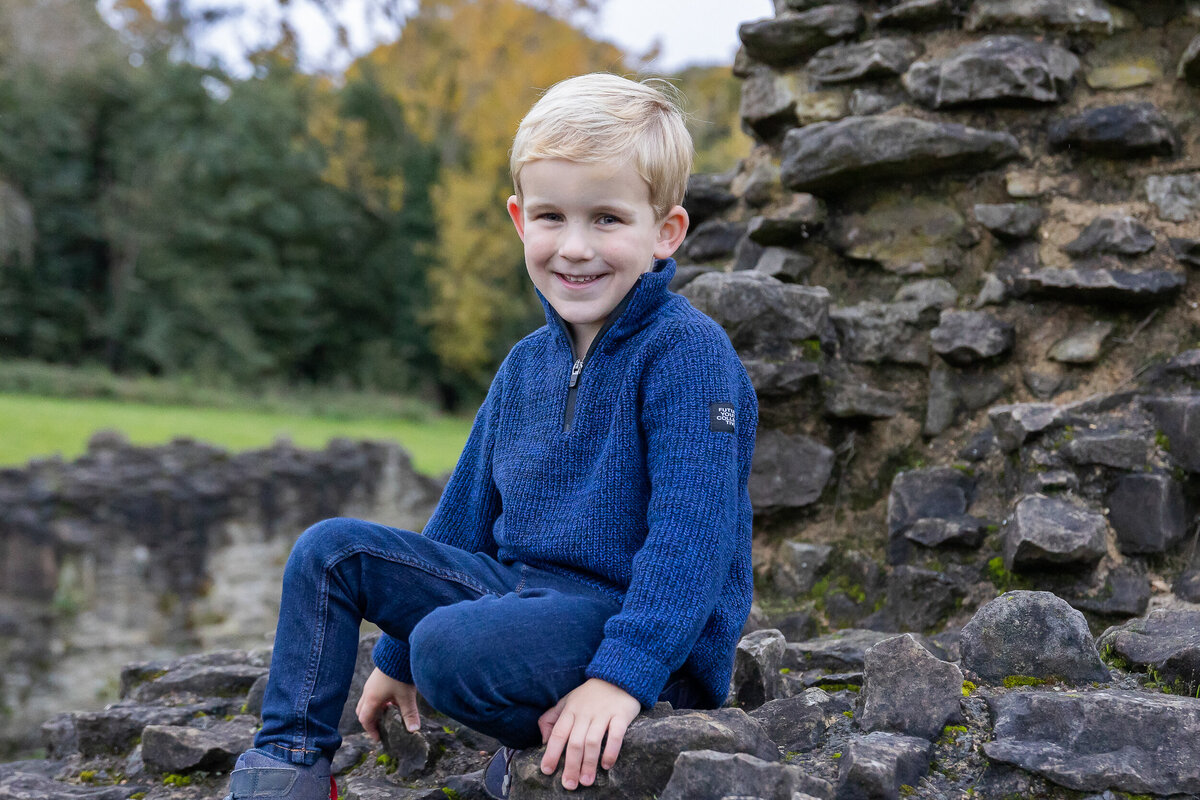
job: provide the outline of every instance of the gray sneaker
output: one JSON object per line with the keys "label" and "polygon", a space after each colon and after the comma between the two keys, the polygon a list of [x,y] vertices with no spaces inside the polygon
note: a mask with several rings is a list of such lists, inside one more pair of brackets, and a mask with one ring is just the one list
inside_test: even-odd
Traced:
{"label": "gray sneaker", "polygon": [[338,800],[336,783],[331,775],[329,759],[322,758],[310,766],[294,764],[276,758],[258,749],[253,749],[241,754],[231,775],[229,793],[224,800]]}

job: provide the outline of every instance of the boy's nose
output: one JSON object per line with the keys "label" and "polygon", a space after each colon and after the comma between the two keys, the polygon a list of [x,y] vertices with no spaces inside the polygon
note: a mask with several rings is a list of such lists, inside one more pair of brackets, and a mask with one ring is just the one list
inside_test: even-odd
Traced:
{"label": "boy's nose", "polygon": [[583,231],[573,228],[569,228],[563,232],[563,236],[560,242],[559,251],[560,256],[570,261],[584,261],[592,259],[594,254],[589,238]]}

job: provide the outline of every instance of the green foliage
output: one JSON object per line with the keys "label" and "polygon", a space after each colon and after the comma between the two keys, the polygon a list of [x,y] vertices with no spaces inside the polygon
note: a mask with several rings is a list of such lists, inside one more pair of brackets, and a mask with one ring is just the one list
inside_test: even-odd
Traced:
{"label": "green foliage", "polygon": [[1003,686],[1006,688],[1012,688],[1028,686],[1041,686],[1047,683],[1046,679],[1032,676],[1018,675],[1008,675],[1003,680]]}
{"label": "green foliage", "polygon": [[79,774],[79,779],[81,783],[92,783],[96,781],[96,770],[82,770]]}
{"label": "green foliage", "polygon": [[1002,556],[997,556],[990,559],[987,563],[986,568],[988,580],[1000,591],[1004,592],[1022,587],[1024,583],[1017,575],[1004,566],[1004,560]]}
{"label": "green foliage", "polygon": [[173,773],[168,773],[163,776],[163,784],[169,786],[181,787],[190,786],[193,780],[191,776]]}
{"label": "green foliage", "polygon": [[962,693],[964,697],[970,696],[978,687],[976,684],[969,680],[964,680],[962,684]]}

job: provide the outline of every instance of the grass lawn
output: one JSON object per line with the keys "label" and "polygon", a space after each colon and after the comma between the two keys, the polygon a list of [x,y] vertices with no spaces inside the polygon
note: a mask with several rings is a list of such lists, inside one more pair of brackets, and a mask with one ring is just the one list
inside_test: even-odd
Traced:
{"label": "grass lawn", "polygon": [[0,466],[20,466],[30,459],[58,454],[69,460],[83,453],[90,435],[101,429],[119,430],[136,444],[162,444],[176,437],[189,437],[235,451],[266,447],[279,437],[286,437],[299,446],[320,449],[333,437],[396,441],[411,455],[417,470],[434,476],[452,469],[469,433],[471,418],[435,416],[420,421],[398,417],[374,416],[343,418],[268,411],[164,405],[0,393]]}

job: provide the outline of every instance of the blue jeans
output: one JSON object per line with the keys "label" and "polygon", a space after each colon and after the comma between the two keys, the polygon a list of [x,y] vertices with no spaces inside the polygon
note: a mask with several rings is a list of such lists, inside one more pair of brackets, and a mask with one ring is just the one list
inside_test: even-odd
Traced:
{"label": "blue jeans", "polygon": [[[486,555],[466,552],[413,533],[355,519],[330,519],[311,527],[298,539],[285,568],[282,599],[260,729],[254,744],[294,763],[311,764],[321,756],[331,757],[341,743],[338,724],[353,675],[361,620],[375,622],[386,634],[408,643],[414,684],[429,704],[453,718],[514,748],[540,744],[537,718],[586,679],[584,672],[602,639],[605,622],[621,609],[618,600],[577,580],[519,563],[504,564]],[[697,695],[686,678],[674,674],[661,698],[686,708]]]}

